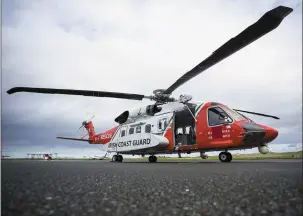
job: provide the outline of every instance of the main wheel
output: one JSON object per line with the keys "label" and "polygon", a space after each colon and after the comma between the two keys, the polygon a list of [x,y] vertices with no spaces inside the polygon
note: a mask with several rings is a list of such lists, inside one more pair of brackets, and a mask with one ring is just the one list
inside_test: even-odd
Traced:
{"label": "main wheel", "polygon": [[116,162],[118,157],[116,156],[118,155],[113,155],[112,160],[112,162]]}
{"label": "main wheel", "polygon": [[225,152],[221,152],[219,155],[219,160],[222,162],[229,162],[229,159],[232,158],[228,155],[231,153]]}
{"label": "main wheel", "polygon": [[118,155],[117,158],[117,159],[118,162],[122,162],[123,160],[123,156],[122,155]]}
{"label": "main wheel", "polygon": [[150,156],[149,157],[149,162],[152,163],[156,162],[157,161],[157,157],[152,155]]}
{"label": "main wheel", "polygon": [[232,154],[229,152],[227,152],[228,156],[228,161],[226,162],[231,162],[232,160]]}
{"label": "main wheel", "polygon": [[157,157],[155,156],[153,156],[153,162],[157,162]]}

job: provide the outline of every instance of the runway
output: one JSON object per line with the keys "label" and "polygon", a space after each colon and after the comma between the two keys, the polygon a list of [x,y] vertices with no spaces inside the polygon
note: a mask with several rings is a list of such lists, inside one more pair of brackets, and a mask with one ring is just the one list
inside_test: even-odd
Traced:
{"label": "runway", "polygon": [[221,163],[217,161],[200,160],[188,161],[166,161],[154,163],[150,163],[143,161],[124,161],[120,163],[114,163],[107,161],[94,160],[78,161],[40,161],[2,160],[2,215],[133,215],[213,215],[217,216],[224,215],[302,215],[302,160],[233,161],[229,163]]}

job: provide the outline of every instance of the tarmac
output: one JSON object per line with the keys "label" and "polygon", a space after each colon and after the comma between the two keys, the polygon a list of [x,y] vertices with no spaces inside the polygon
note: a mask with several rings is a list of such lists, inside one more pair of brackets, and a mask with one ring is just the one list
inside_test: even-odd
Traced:
{"label": "tarmac", "polygon": [[36,161],[32,160],[2,160],[2,197],[2,215],[135,215],[213,215],[217,216],[224,215],[264,215],[285,216],[302,215],[302,160],[281,160],[235,161],[228,163],[222,163],[218,161],[198,160],[188,161],[163,161],[159,158],[157,163],[150,163],[146,161],[124,161],[120,163],[115,163],[105,160]]}

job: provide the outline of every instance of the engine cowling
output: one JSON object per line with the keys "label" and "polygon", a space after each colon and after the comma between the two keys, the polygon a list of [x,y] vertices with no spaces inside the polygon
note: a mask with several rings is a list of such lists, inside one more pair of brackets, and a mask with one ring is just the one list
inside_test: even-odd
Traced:
{"label": "engine cowling", "polygon": [[158,106],[154,104],[155,105],[150,105],[143,107],[130,110],[129,111],[129,118],[136,118],[148,115],[151,116],[152,116],[158,112],[160,112],[162,109],[162,107],[158,107]]}
{"label": "engine cowling", "polygon": [[258,149],[261,154],[265,154],[269,153],[269,149],[267,145],[266,144],[258,146]]}
{"label": "engine cowling", "polygon": [[161,111],[162,109],[162,107],[160,107],[155,104],[151,105],[149,105],[144,107],[138,108],[137,108],[130,110],[124,112],[115,119],[116,122],[120,124],[124,123],[129,119],[134,119],[149,115],[150,116],[152,116],[157,113]]}

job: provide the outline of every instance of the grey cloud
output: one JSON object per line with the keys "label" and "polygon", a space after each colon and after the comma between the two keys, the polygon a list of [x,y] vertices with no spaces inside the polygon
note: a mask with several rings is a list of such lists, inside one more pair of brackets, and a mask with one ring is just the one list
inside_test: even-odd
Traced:
{"label": "grey cloud", "polygon": [[[65,121],[63,119],[60,121],[46,121],[41,124],[36,124],[36,122],[26,123],[28,122],[20,122],[16,124],[12,123],[19,116],[14,116],[7,112],[2,113],[2,146],[4,150],[15,148],[18,149],[18,147],[26,148],[26,147],[30,148],[34,146],[47,148],[51,147],[72,148],[88,147],[88,142],[80,142],[65,140],[56,139],[56,136],[62,136],[79,138],[83,135],[87,134],[87,132],[82,130],[76,131],[81,126],[81,122],[75,125]],[[103,127],[95,123],[95,129],[97,133],[104,131],[110,128]]]}

